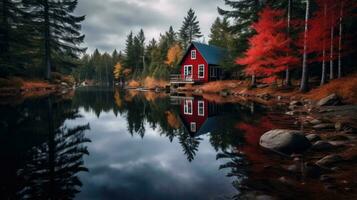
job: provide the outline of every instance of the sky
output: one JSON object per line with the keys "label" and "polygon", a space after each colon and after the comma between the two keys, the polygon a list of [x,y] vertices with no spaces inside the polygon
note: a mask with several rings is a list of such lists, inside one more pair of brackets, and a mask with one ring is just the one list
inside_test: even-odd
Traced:
{"label": "sky", "polygon": [[190,7],[195,10],[204,39],[208,41],[210,28],[215,19],[218,15],[217,6],[225,8],[223,0],[80,0],[76,12],[77,15],[86,15],[86,19],[82,24],[82,31],[86,36],[83,46],[88,47],[87,53],[92,53],[96,47],[102,52],[112,52],[115,48],[119,51],[125,49],[125,44],[126,36],[132,31],[136,34],[142,27],[146,37],[146,42],[153,38],[158,39],[160,34],[168,30],[171,24],[176,32],[179,30],[183,20],[186,15]]}

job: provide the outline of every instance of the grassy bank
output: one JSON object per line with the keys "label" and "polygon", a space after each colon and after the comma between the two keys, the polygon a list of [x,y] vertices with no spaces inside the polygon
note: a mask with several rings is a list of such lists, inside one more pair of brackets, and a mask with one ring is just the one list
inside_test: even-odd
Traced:
{"label": "grassy bank", "polygon": [[64,90],[67,90],[73,87],[74,83],[74,79],[70,76],[64,76],[57,73],[53,73],[52,77],[53,77],[51,81],[46,81],[48,80],[30,78],[12,77],[0,78],[0,97],[17,97],[19,96],[24,97],[41,96],[48,95],[52,93],[60,92]]}
{"label": "grassy bank", "polygon": [[296,85],[290,88],[279,87],[277,86],[258,85],[258,87],[253,88],[249,86],[249,81],[230,80],[209,82],[205,84],[192,86],[188,85],[179,89],[180,90],[186,92],[190,92],[194,94],[199,94],[204,96],[208,96],[218,94],[222,94],[225,96],[246,96],[258,97],[268,95],[275,97],[279,96],[283,98],[292,99],[299,99],[306,98],[314,100],[318,100],[332,93],[335,93],[342,98],[345,103],[357,104],[357,74],[353,74],[348,76],[338,79],[332,81],[322,86],[317,86],[313,87],[310,91],[306,93],[302,93],[298,91],[298,86]]}
{"label": "grassy bank", "polygon": [[169,82],[164,80],[160,80],[150,77],[146,77],[145,79],[141,80],[132,80],[128,81],[128,85],[126,85],[130,88],[137,88],[142,87],[147,89],[164,88],[167,86],[165,85],[169,85]]}

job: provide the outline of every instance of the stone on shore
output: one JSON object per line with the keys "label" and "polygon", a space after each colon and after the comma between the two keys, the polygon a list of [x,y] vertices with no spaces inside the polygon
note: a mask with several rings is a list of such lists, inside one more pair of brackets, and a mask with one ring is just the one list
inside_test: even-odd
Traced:
{"label": "stone on shore", "polygon": [[262,135],[260,139],[260,145],[265,148],[287,154],[295,153],[299,153],[304,151],[310,147],[311,145],[310,141],[305,137],[301,131],[293,130],[277,129],[266,132]]}
{"label": "stone on shore", "polygon": [[310,134],[305,137],[311,142],[316,142],[322,139],[321,138],[319,135],[315,134]]}
{"label": "stone on shore", "polygon": [[343,161],[343,158],[341,156],[334,154],[330,155],[324,157],[316,162],[317,165],[322,166],[329,166],[341,161]]}
{"label": "stone on shore", "polygon": [[317,106],[331,106],[336,105],[340,103],[341,103],[340,98],[334,93],[328,96],[323,98],[317,102]]}
{"label": "stone on shore", "polygon": [[319,151],[328,150],[333,148],[335,146],[330,143],[325,141],[320,141],[322,140],[315,142],[312,146],[311,148],[314,150]]}

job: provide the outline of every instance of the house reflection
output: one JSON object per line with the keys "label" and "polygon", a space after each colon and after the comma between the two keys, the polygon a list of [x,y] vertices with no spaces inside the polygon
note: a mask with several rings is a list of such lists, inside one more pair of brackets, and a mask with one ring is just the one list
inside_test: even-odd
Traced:
{"label": "house reflection", "polygon": [[179,103],[180,107],[180,118],[184,129],[193,137],[199,136],[219,130],[219,122],[218,117],[220,109],[220,106],[214,103],[202,98],[198,97],[179,97],[179,100],[176,100],[176,103]]}

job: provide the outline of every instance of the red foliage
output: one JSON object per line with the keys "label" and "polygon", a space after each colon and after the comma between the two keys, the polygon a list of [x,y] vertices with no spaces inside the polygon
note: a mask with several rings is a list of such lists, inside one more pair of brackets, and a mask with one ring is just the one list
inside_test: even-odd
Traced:
{"label": "red foliage", "polygon": [[[317,62],[326,61],[331,59],[337,59],[339,51],[338,50],[339,35],[337,34],[337,30],[340,22],[340,18],[351,17],[353,13],[353,9],[356,8],[357,4],[352,1],[348,0],[316,0],[318,8],[316,12],[312,16],[308,23],[307,51],[309,55],[309,62]],[[301,47],[301,53],[303,53],[303,45],[304,33],[302,32],[298,41],[296,45]],[[350,50],[347,45],[343,45],[342,48],[343,52],[340,53],[344,54],[348,54]],[[331,40],[331,28],[334,32],[334,36],[333,40]],[[334,52],[332,56],[330,50],[332,42]],[[322,55],[325,49],[325,57]],[[341,14],[341,5],[342,7],[342,17]],[[346,39],[351,37],[344,36]],[[303,26],[303,23],[298,25]]]}
{"label": "red foliage", "polygon": [[245,123],[243,122],[236,125],[236,129],[237,128],[244,132],[246,141],[248,145],[250,145],[257,146],[259,142],[260,136],[264,133],[274,128],[275,127],[269,119],[268,117],[262,117],[259,123],[260,124],[253,124]]}
{"label": "red foliage", "polygon": [[250,47],[245,54],[245,57],[236,59],[236,64],[246,65],[245,73],[248,75],[254,75],[262,77],[268,77],[262,80],[268,82],[274,81],[277,73],[284,71],[289,65],[295,64],[299,61],[297,57],[294,56],[294,52],[290,47],[291,39],[287,37],[287,24],[284,11],[270,9],[272,8],[266,7],[260,14],[259,21],[251,26],[258,33],[249,40]]}

